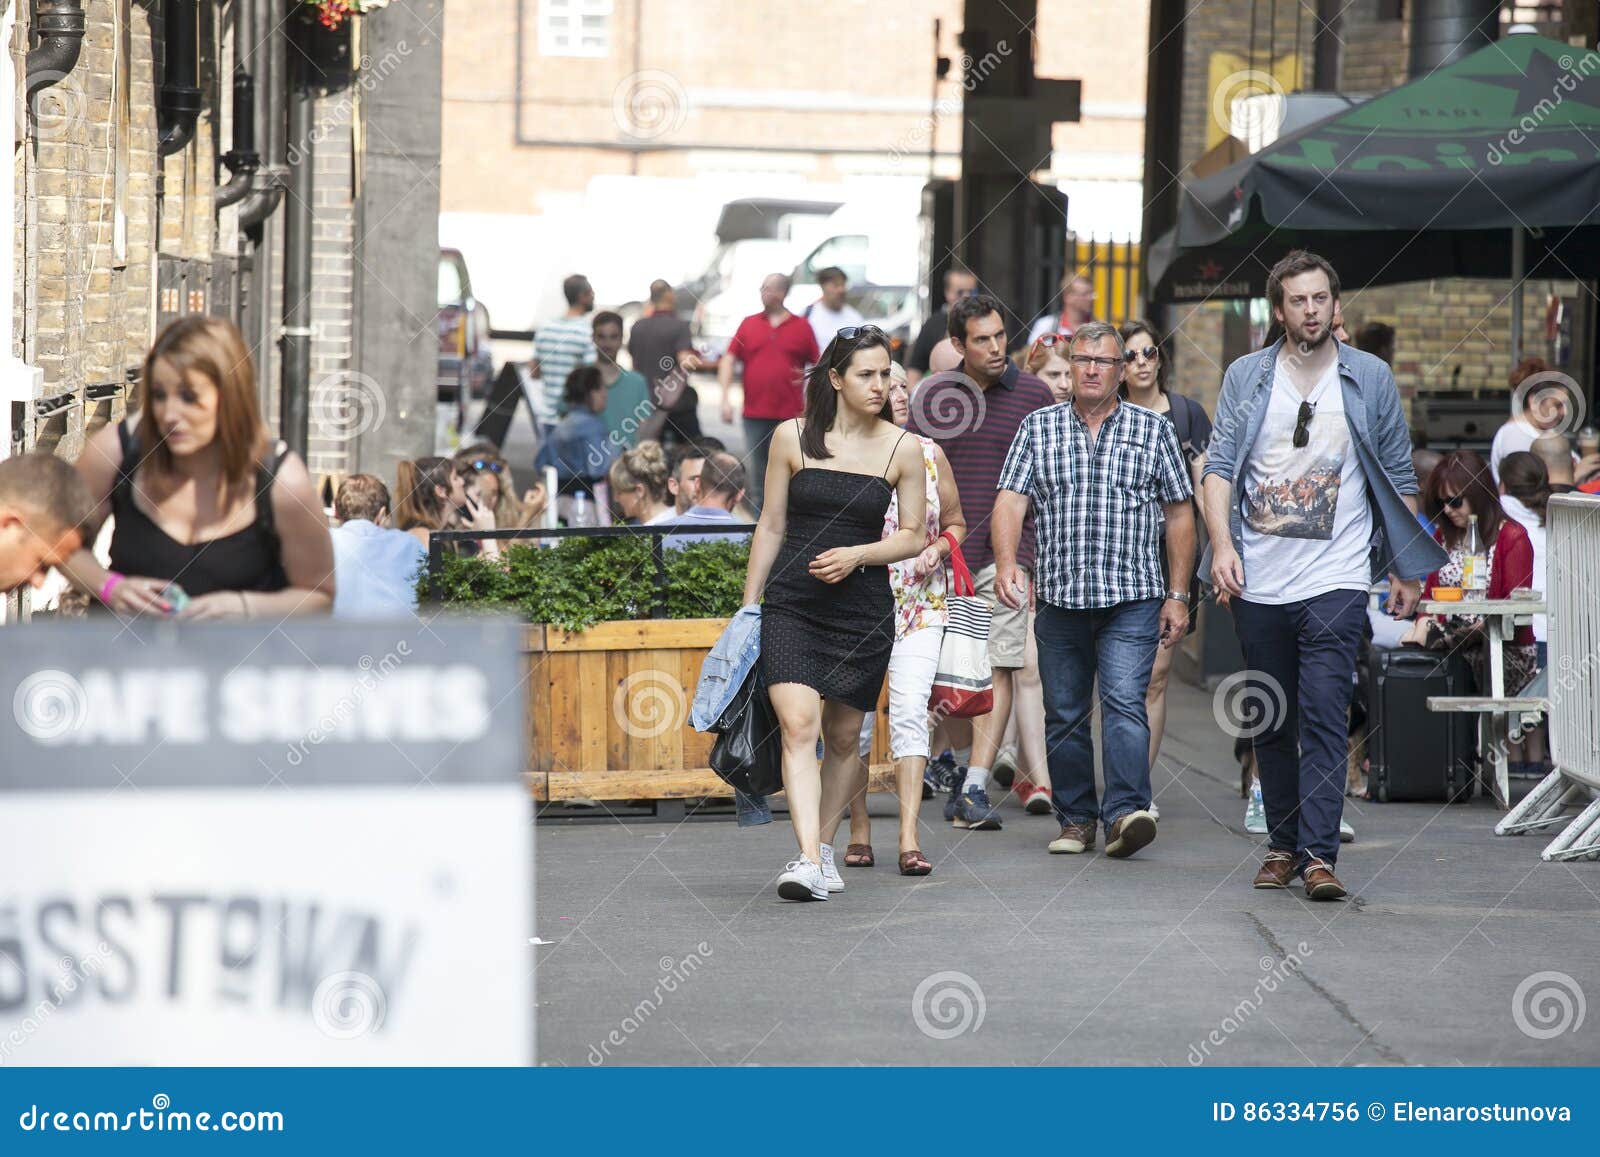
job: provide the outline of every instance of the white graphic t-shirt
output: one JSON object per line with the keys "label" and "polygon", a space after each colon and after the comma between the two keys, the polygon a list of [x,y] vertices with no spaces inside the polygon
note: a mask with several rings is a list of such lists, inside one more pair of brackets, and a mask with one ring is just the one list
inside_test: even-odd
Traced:
{"label": "white graphic t-shirt", "polygon": [[[1268,411],[1249,456],[1243,502],[1244,598],[1252,602],[1277,605],[1301,601],[1335,590],[1368,590],[1371,584],[1370,551],[1372,520],[1365,478],[1351,439],[1335,364],[1304,400],[1279,365],[1275,371]],[[1297,449],[1292,442],[1303,400],[1314,406],[1307,445]]]}

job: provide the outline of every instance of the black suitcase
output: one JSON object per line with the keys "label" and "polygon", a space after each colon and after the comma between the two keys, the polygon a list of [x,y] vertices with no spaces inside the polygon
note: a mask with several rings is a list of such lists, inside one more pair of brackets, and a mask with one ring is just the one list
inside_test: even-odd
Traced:
{"label": "black suitcase", "polygon": [[1436,801],[1463,802],[1470,798],[1475,777],[1476,716],[1469,713],[1440,713],[1426,708],[1430,696],[1464,696],[1474,694],[1474,681],[1469,663],[1462,655],[1411,649],[1388,650],[1373,647],[1368,660],[1367,751],[1370,761],[1369,798],[1379,801]]}

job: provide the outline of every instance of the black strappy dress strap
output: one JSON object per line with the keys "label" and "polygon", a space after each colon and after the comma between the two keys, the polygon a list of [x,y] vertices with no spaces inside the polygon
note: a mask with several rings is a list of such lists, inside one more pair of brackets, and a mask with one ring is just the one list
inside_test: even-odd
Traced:
{"label": "black strappy dress strap", "polygon": [[795,422],[797,434],[797,440],[799,444],[802,461],[802,468],[806,467],[805,457],[804,453],[802,431],[799,418],[792,419]]}
{"label": "black strappy dress strap", "polygon": [[887,482],[887,474],[893,463],[893,459],[898,452],[898,447],[910,431],[903,431],[891,452],[890,458],[883,472],[883,478]]}

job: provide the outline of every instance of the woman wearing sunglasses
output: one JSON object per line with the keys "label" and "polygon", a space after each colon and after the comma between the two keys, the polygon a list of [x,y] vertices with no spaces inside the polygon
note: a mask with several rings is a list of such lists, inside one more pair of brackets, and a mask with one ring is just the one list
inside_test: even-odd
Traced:
{"label": "woman wearing sunglasses", "polygon": [[[1169,392],[1160,336],[1150,323],[1132,319],[1118,329],[1124,344],[1121,396],[1133,404],[1164,415],[1173,425],[1193,478],[1196,494],[1200,492],[1201,474],[1205,464],[1205,449],[1211,438],[1212,424],[1202,404],[1189,397]],[[1155,767],[1165,728],[1165,696],[1177,648],[1157,648],[1147,695],[1147,710],[1151,734],[1150,766]],[[1158,552],[1166,581],[1166,553],[1164,540]],[[1196,630],[1197,614],[1189,615],[1189,632]],[[1150,813],[1159,819],[1159,812],[1152,802]],[[1198,595],[1198,580],[1191,587],[1192,593]]]}
{"label": "woman wearing sunglasses", "polygon": [[[1476,515],[1479,540],[1487,550],[1488,581],[1484,595],[1490,599],[1507,598],[1513,590],[1533,586],[1533,545],[1526,529],[1516,520],[1507,516],[1498,496],[1488,463],[1473,450],[1447,453],[1430,475],[1424,495],[1424,509],[1436,526],[1434,537],[1447,551],[1450,559],[1425,581],[1422,598],[1430,599],[1436,587],[1462,587],[1470,519]],[[1467,646],[1481,685],[1483,672],[1482,621],[1476,617],[1419,615],[1402,643],[1440,650]],[[1504,651],[1506,693],[1515,694],[1532,678],[1537,668],[1536,640],[1531,625],[1519,626]]]}
{"label": "woman wearing sunglasses", "polygon": [[[752,543],[743,600],[747,606],[762,600],[760,664],[781,731],[783,779],[799,854],[778,878],[778,895],[787,900],[826,900],[845,886],[820,835],[841,816],[854,791],[853,774],[864,713],[875,710],[894,646],[896,606],[887,568],[925,550],[926,470],[921,444],[881,416],[890,396],[890,342],[877,326],[841,328],[806,381],[804,416],[779,423],[769,445],[764,503]],[[885,537],[882,532],[892,496],[898,500],[899,529]],[[818,736],[825,740],[825,757],[818,766]]]}
{"label": "woman wearing sunglasses", "polygon": [[508,464],[493,443],[485,441],[472,444],[458,451],[453,460],[456,472],[465,479],[475,481],[477,495],[494,513],[496,526],[502,528],[532,526],[544,512],[548,499],[544,486],[538,483],[525,491],[520,503],[516,496],[516,486]]}
{"label": "woman wearing sunglasses", "polygon": [[1068,358],[1070,339],[1067,335],[1049,333],[1038,338],[1030,345],[1022,368],[1043,380],[1057,403],[1069,403],[1072,399],[1072,388]]}

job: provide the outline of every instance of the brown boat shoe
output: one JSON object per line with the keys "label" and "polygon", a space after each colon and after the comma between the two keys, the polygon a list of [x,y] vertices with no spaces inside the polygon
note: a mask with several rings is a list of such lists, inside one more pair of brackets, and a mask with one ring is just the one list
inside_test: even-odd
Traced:
{"label": "brown boat shoe", "polygon": [[1316,901],[1340,900],[1346,897],[1347,890],[1334,874],[1331,865],[1321,859],[1313,857],[1308,860],[1302,872],[1307,898]]}
{"label": "brown boat shoe", "polygon": [[1271,848],[1254,878],[1253,887],[1257,889],[1287,889],[1295,874],[1295,852]]}

